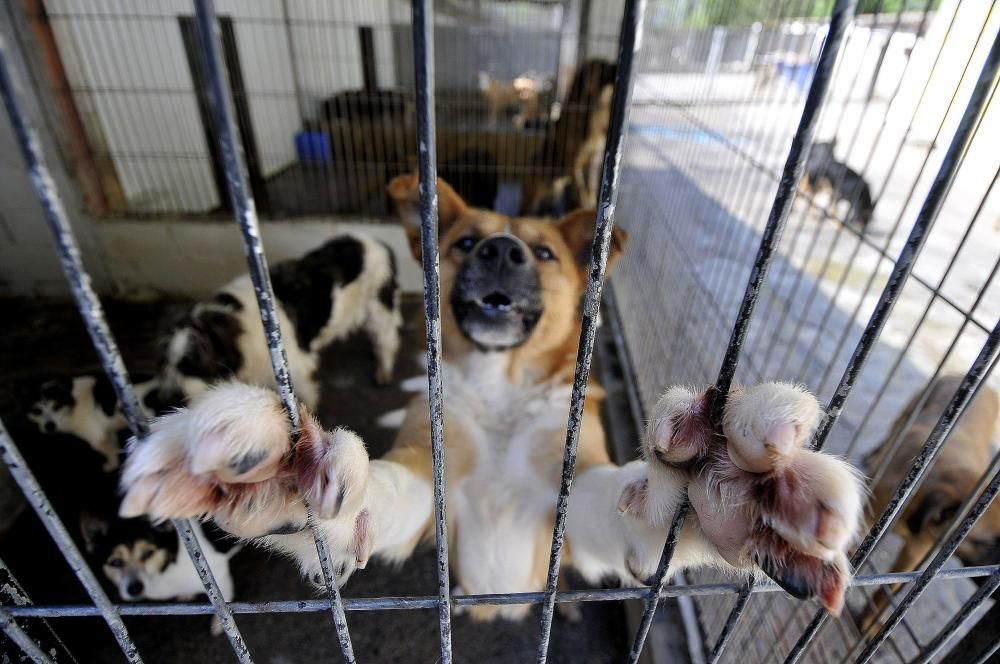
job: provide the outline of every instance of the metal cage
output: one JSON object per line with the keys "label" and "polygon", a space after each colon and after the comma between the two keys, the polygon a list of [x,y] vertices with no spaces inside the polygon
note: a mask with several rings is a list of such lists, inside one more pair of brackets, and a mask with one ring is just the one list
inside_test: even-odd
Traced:
{"label": "metal cage", "polygon": [[[862,173],[892,149],[882,135],[902,123],[908,136],[949,37],[942,38],[937,54],[906,50],[901,74],[888,84],[845,54],[881,49],[880,63],[896,35],[923,37],[934,1],[910,8],[907,1],[856,19],[853,0],[836,0],[827,19],[787,26],[776,20],[739,29],[658,27],[677,6],[625,0],[617,38],[617,68],[598,201],[598,216],[586,294],[546,586],[543,592],[457,597],[450,596],[443,449],[443,404],[447,394],[440,370],[437,198],[432,186],[439,170],[435,114],[454,113],[462,101],[435,104],[435,23],[432,2],[412,2],[413,147],[419,169],[425,316],[432,434],[437,595],[341,599],[323,537],[314,537],[327,589],[326,597],[262,603],[225,602],[187,522],[174,523],[203,581],[209,603],[115,604],[104,592],[5,429],[0,428],[0,451],[8,468],[92,600],[92,605],[45,606],[14,590],[0,609],[4,634],[35,662],[63,661],[25,632],[30,623],[97,616],[105,621],[129,662],[143,661],[123,617],[216,614],[239,662],[254,661],[240,630],[240,615],[259,613],[330,612],[343,661],[354,662],[350,625],[353,612],[430,609],[438,614],[441,662],[452,662],[451,608],[476,604],[537,603],[542,607],[536,662],[547,661],[556,602],[641,600],[627,661],[638,662],[661,604],[685,599],[691,661],[743,660],[828,661],[932,661],[1000,586],[1000,565],[945,569],[945,564],[1000,490],[1000,466],[994,461],[920,571],[884,570],[874,555],[960,418],[997,363],[1000,329],[989,295],[999,261],[968,298],[944,287],[994,191],[995,173],[938,273],[917,271],[920,257],[989,112],[1000,69],[1000,39],[991,2],[976,40],[982,66],[967,68],[927,148],[915,151],[899,140],[875,202],[879,205],[900,160],[923,160],[883,242],[850,223],[848,211],[797,189],[815,138],[825,132],[848,140],[847,155],[864,154]],[[807,604],[788,604],[775,584],[757,576],[744,583],[702,575],[670,585],[666,571],[689,507],[677,509],[655,577],[647,588],[557,591],[565,522],[574,473],[579,430],[603,304],[607,334],[619,362],[631,417],[638,429],[658,390],[670,382],[715,383],[714,412],[719,413],[733,381],[791,377],[811,385],[828,405],[812,446],[850,455],[870,443],[869,423],[883,398],[899,403],[917,374],[905,355],[938,305],[960,318],[954,336],[932,371],[934,378],[951,362],[953,349],[980,348],[963,362],[964,378],[889,504],[854,550],[852,605],[870,600],[869,589],[904,582],[883,626],[867,635],[848,612],[834,622]],[[211,0],[195,0],[191,33],[200,54],[199,71],[231,209],[241,232],[281,397],[293,433],[299,425],[261,239],[248,160],[259,158],[241,136],[224,45],[226,31]],[[129,376],[85,268],[68,218],[22,104],[9,55],[0,47],[0,92],[77,305],[136,437],[148,432]],[[919,636],[907,622],[914,603],[938,585],[975,577],[986,581]],[[620,220],[636,239],[633,259],[605,290],[604,275],[613,225]],[[917,286],[925,304],[910,312],[901,351],[880,342],[894,308]],[[915,102],[900,97],[913,57],[931,63]],[[813,15],[816,2],[774,2],[768,18]],[[863,372],[882,377],[865,384],[866,409],[842,416]],[[378,169],[407,167],[408,147],[396,161],[374,154]],[[655,75],[675,74],[676,89],[655,89]],[[731,72],[752,72],[752,86],[732,85]],[[611,38],[599,32],[588,49],[604,53]],[[469,161],[465,170],[494,172],[501,167]],[[664,292],[667,283],[685,284],[687,297]],[[861,121],[882,114],[875,134]],[[813,52],[816,60],[778,57]],[[948,140],[947,149],[931,155],[938,140]]]}

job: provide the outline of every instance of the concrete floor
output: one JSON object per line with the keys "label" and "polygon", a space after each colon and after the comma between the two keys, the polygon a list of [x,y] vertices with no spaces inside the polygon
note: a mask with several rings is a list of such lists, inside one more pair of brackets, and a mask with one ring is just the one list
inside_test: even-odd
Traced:
{"label": "concrete floor", "polygon": [[[0,349],[0,415],[23,451],[36,459],[45,441],[31,432],[20,412],[35,397],[38,381],[60,375],[76,375],[101,369],[74,308],[64,305],[41,305],[19,300],[4,300],[0,302],[0,318],[11,323]],[[396,388],[375,389],[370,379],[373,364],[365,341],[352,339],[329,350],[322,365],[324,398],[318,415],[326,426],[345,425],[359,432],[374,457],[383,454],[391,443],[393,432],[375,426],[374,417],[405,404],[407,397]],[[84,593],[32,512],[24,511],[0,541],[0,556],[37,604],[88,602]],[[359,662],[435,662],[439,656],[436,611],[350,612],[348,619]],[[338,646],[328,613],[238,616],[237,621],[256,661],[277,664],[318,661],[339,661]],[[228,662],[234,657],[224,637],[210,637],[207,616],[167,618],[130,618],[125,620],[146,662]],[[620,603],[591,603],[583,605],[583,620],[573,625],[558,617],[554,627],[550,662],[612,662],[623,660],[629,637]],[[453,620],[455,661],[481,664],[530,660],[536,648],[538,608],[527,621],[478,624],[458,615]],[[300,599],[317,597],[286,560],[249,546],[232,561],[238,599],[252,601]],[[437,591],[433,550],[424,550],[398,569],[375,563],[352,578],[342,592],[347,597],[431,595]],[[178,305],[138,304],[107,303],[109,318],[131,371],[151,372],[153,346],[162,322]],[[123,659],[105,625],[99,620],[74,618],[48,621],[79,662],[115,662]],[[405,339],[396,378],[417,375],[415,330],[411,325],[404,330]],[[417,304],[407,304],[406,320],[414,320]],[[34,620],[34,629],[45,630]]]}

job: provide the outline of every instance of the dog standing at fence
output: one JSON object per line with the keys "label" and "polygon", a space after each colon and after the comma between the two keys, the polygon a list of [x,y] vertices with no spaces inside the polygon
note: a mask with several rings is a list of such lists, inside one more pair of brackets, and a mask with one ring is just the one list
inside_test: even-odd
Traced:
{"label": "dog standing at fence", "polygon": [[835,141],[813,143],[810,150],[801,184],[802,190],[815,194],[824,191],[829,192],[834,204],[846,201],[848,208],[844,218],[846,222],[856,224],[861,231],[866,230],[874,215],[874,204],[870,188],[861,174],[837,159],[834,152]]}
{"label": "dog standing at fence", "polygon": [[[468,207],[444,181],[438,181],[443,367],[447,395],[444,416],[449,542],[456,595],[532,591],[544,589],[580,329],[580,304],[588,278],[596,212],[582,209],[557,221],[510,217]],[[862,490],[857,474],[842,460],[802,448],[821,418],[817,401],[800,387],[776,383],[732,390],[721,423],[708,420],[709,390],[669,389],[655,408],[642,447],[644,459],[618,467],[609,460],[599,413],[600,387],[592,383],[581,424],[576,478],[567,519],[565,561],[593,582],[612,575],[631,585],[643,585],[656,569],[669,524],[687,489],[693,509],[674,555],[672,570],[708,565],[748,571],[755,562],[794,596],[816,596],[830,612],[839,612],[850,573],[844,552],[861,522]],[[209,516],[225,530],[292,555],[308,578],[322,580],[314,543],[306,525],[306,504],[315,509],[341,583],[373,555],[399,563],[434,532],[430,423],[426,394],[413,399],[393,447],[383,459],[370,460],[359,437],[344,429],[325,431],[306,413],[300,434],[293,440],[278,395],[266,389],[229,382],[202,393],[185,408],[153,422],[150,437],[135,447],[124,468],[122,515],[155,518]],[[389,188],[416,258],[421,252],[417,176],[396,177]],[[523,618],[530,607],[481,605],[469,609],[474,618]],[[617,228],[611,241],[610,268],[622,254],[626,238]]]}
{"label": "dog standing at fence", "polygon": [[[312,409],[319,400],[319,385],[315,375],[322,349],[354,332],[363,331],[372,342],[375,358],[375,382],[381,385],[390,381],[399,347],[400,310],[395,258],[387,245],[361,234],[339,235],[300,258],[278,264],[271,269],[271,280],[277,301],[275,307],[286,350],[290,375],[298,396]],[[248,384],[275,386],[270,354],[260,320],[253,283],[249,275],[241,275],[220,289],[209,299],[192,306],[162,342],[159,377],[159,400],[179,405],[188,398],[205,390],[212,383],[233,377]]]}
{"label": "dog standing at fence", "polygon": [[[923,481],[904,507],[893,530],[904,539],[903,546],[890,568],[894,573],[914,570],[941,539],[963,503],[973,492],[999,450],[994,440],[1000,405],[1000,395],[985,384],[955,426]],[[882,513],[940,418],[962,381],[962,376],[950,375],[935,380],[925,401],[917,411],[921,393],[916,394],[897,417],[885,440],[865,460],[866,472],[875,478],[869,511],[876,516]],[[1000,503],[995,502],[980,519],[955,553],[967,565],[996,564],[1000,548]],[[883,588],[875,595],[875,608],[869,608],[863,617],[862,626],[867,627],[881,614],[890,599]],[[895,452],[888,447],[898,436],[901,441]],[[896,593],[902,584],[895,584],[890,590]]]}

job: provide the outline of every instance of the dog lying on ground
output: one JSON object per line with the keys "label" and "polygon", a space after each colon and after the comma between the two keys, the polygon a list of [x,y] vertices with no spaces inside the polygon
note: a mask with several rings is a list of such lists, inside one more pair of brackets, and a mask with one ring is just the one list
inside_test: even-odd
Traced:
{"label": "dog lying on ground", "polygon": [[[80,527],[89,557],[114,587],[122,600],[130,602],[175,600],[180,601],[192,601],[197,595],[204,594],[204,587],[175,529],[169,524],[155,525],[145,518],[124,519],[115,516],[107,519],[84,512],[81,518]],[[243,547],[228,536],[208,524],[193,523],[192,527],[207,562],[211,568],[224,598],[231,602],[234,596],[234,584],[230,568],[230,560]],[[221,626],[213,621],[213,633],[221,633]]]}
{"label": "dog lying on ground", "polygon": [[864,232],[873,217],[874,205],[869,185],[859,173],[836,159],[834,152],[835,142],[813,143],[806,164],[802,185],[803,190],[816,194],[823,190],[829,191],[835,203],[846,202],[849,207],[845,219],[848,223],[854,223]]}
{"label": "dog lying on ground", "polygon": [[[119,468],[120,434],[127,429],[127,423],[109,378],[102,374],[49,381],[41,386],[41,399],[33,404],[28,411],[28,417],[45,434],[63,433],[70,434],[87,442],[91,448],[104,458],[103,470],[108,473]],[[135,384],[136,395],[149,417],[156,415],[159,409],[155,401],[158,385],[157,381],[151,380]]]}
{"label": "dog lying on ground", "polygon": [[[468,207],[445,182],[439,180],[445,450],[451,560],[457,594],[538,591],[545,583],[580,326],[580,304],[587,280],[596,212],[583,209],[557,221],[509,217]],[[576,478],[569,506],[564,562],[595,582],[612,575],[631,585],[645,584],[656,569],[669,524],[687,488],[693,508],[673,559],[672,571],[704,565],[748,571],[755,563],[797,597],[816,596],[830,612],[839,612],[850,573],[844,552],[861,521],[862,489],[857,474],[842,460],[802,448],[821,417],[816,400],[801,388],[785,384],[766,384],[732,391],[721,423],[708,421],[708,393],[673,387],[658,402],[642,445],[644,459],[618,467],[609,460],[599,414],[600,386],[591,384],[581,424]],[[318,581],[319,567],[311,534],[306,529],[306,504],[316,510],[342,583],[373,556],[400,562],[434,532],[430,428],[426,393],[411,401],[393,448],[384,458],[370,461],[360,438],[345,429],[326,431],[307,413],[298,439],[292,440],[276,393],[230,382],[201,394],[186,409],[156,420],[149,438],[132,452],[124,470],[122,516],[210,517],[227,532],[260,541],[297,559],[303,573]],[[388,186],[416,258],[420,255],[417,176],[400,176]],[[472,606],[473,618],[523,618],[529,606]],[[610,267],[622,255],[626,238],[617,228],[611,243]]]}
{"label": "dog lying on ground", "polygon": [[[983,386],[953,430],[923,482],[903,509],[894,529],[904,540],[904,545],[889,571],[902,572],[914,570],[942,538],[965,500],[974,490],[998,451],[993,441],[1000,407],[1000,396],[991,387]],[[918,412],[914,412],[921,394],[915,395],[899,415],[883,443],[865,459],[866,471],[876,479],[872,492],[870,510],[873,517],[882,513],[962,381],[962,376],[940,377],[932,386],[929,396]],[[966,565],[986,565],[996,563],[1000,534],[1000,502],[995,504],[984,514],[957,550],[956,554]],[[862,620],[867,627],[880,614],[890,599],[884,591],[876,594],[874,609],[869,609]],[[885,456],[893,452],[887,447],[901,433],[901,443],[888,462]],[[902,584],[896,584],[891,591],[896,592]],[[914,421],[903,431],[912,416]]]}
{"label": "dog lying on ground", "polygon": [[[320,395],[315,375],[320,351],[331,343],[362,329],[372,341],[376,360],[375,383],[384,384],[390,380],[399,347],[400,312],[395,259],[388,246],[362,235],[340,235],[298,259],[275,265],[270,274],[292,382],[298,396],[313,409]],[[216,381],[232,378],[251,384],[275,386],[271,361],[250,275],[242,275],[223,287],[211,299],[194,305],[164,340],[158,377],[161,402],[179,405]]]}

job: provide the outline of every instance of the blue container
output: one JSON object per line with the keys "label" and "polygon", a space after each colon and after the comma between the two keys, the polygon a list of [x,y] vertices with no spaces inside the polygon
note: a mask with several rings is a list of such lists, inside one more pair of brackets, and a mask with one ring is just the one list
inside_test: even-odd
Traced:
{"label": "blue container", "polygon": [[323,165],[329,164],[333,158],[329,136],[325,132],[313,131],[304,131],[295,133],[295,144],[299,161],[306,164]]}

